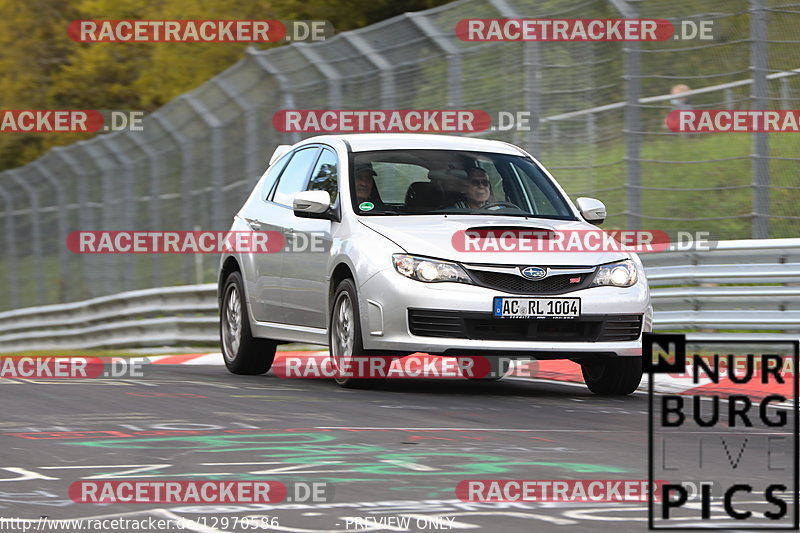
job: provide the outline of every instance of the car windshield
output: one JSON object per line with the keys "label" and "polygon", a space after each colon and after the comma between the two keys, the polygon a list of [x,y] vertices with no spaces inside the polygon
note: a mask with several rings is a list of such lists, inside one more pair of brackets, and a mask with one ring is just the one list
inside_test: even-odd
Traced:
{"label": "car windshield", "polygon": [[576,220],[563,196],[541,169],[531,160],[525,157],[505,154],[448,150],[384,150],[352,153],[350,161],[352,201],[355,212],[360,215],[479,214],[544,218],[564,220]]}

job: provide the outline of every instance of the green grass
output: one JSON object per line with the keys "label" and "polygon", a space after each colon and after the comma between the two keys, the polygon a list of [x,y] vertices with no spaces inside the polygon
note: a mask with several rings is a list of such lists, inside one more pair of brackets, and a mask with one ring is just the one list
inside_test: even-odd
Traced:
{"label": "green grass", "polygon": [[[668,190],[641,189],[642,228],[670,231],[709,231],[711,240],[751,238],[753,194],[752,182],[751,135],[718,133],[697,135],[659,135],[641,146],[641,159],[663,161],[709,161],[701,163],[681,163],[641,162],[641,186],[661,188]],[[626,179],[625,150],[623,139],[598,146],[571,145],[565,150],[543,153],[541,158],[572,197],[580,195],[594,195],[606,203],[610,214],[606,228],[622,228],[626,226],[627,192],[623,189],[606,192],[591,192],[600,189],[624,187]],[[770,214],[777,216],[800,216],[800,190],[770,189]],[[769,160],[770,184],[774,186],[799,186],[800,161]],[[800,135],[789,133],[769,134],[770,152],[771,157],[797,157],[800,152]],[[793,237],[799,234],[792,219],[772,219],[770,230],[770,238]],[[591,169],[569,169],[556,167],[585,165],[610,165]],[[688,191],[674,190],[679,188],[689,189],[714,188],[718,190]],[[662,219],[709,219],[705,220],[666,220]]]}

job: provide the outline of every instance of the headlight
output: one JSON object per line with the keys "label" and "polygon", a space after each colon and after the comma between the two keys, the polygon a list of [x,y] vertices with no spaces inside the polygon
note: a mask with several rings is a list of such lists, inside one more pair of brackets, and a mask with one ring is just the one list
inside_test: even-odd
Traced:
{"label": "headlight", "polygon": [[637,269],[634,263],[628,259],[624,261],[600,266],[597,271],[593,282],[591,286],[606,286],[629,287],[635,284],[637,280]]}
{"label": "headlight", "polygon": [[455,282],[472,284],[472,280],[459,264],[440,261],[424,258],[401,254],[393,254],[393,263],[396,270],[401,274],[409,278],[424,282]]}

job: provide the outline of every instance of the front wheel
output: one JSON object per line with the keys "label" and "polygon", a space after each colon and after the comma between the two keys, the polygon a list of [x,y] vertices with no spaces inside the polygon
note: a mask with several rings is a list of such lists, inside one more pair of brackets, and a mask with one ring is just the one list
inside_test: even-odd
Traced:
{"label": "front wheel", "polygon": [[[345,375],[352,372],[355,357],[365,357],[366,353],[363,347],[362,334],[356,288],[353,280],[348,278],[341,281],[335,291],[330,316],[329,329],[329,340],[330,354],[334,368],[341,371]],[[384,381],[385,377],[368,378],[342,377],[337,371],[336,383],[345,388],[368,388],[376,385]]]}
{"label": "front wheel", "polygon": [[603,357],[597,360],[581,362],[582,373],[586,384],[590,391],[599,395],[628,395],[635,391],[641,382],[643,374],[641,357],[627,357],[607,358]]}
{"label": "front wheel", "polygon": [[277,344],[271,340],[252,337],[244,294],[242,277],[239,272],[232,272],[227,278],[223,287],[223,295],[220,308],[220,339],[225,365],[232,374],[255,375],[263,374],[269,371],[275,356]]}

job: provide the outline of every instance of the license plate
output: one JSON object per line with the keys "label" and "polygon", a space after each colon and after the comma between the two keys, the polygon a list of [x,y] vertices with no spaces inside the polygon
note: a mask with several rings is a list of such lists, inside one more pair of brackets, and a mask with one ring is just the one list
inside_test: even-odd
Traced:
{"label": "license plate", "polygon": [[569,318],[580,316],[580,298],[515,298],[495,297],[493,303],[493,316],[497,318]]}

